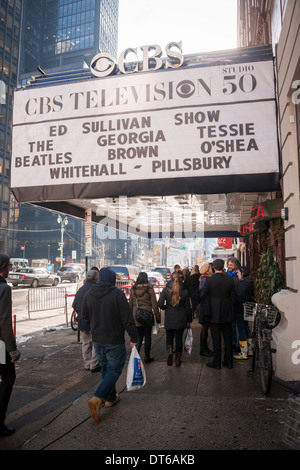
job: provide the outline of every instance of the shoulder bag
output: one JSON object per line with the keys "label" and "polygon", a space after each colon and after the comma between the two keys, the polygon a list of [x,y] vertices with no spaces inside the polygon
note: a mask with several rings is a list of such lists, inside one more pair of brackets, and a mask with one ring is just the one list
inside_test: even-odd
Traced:
{"label": "shoulder bag", "polygon": [[138,307],[138,303],[136,298],[137,311],[136,309],[136,321],[142,325],[142,326],[151,327],[152,327],[154,323],[153,319],[154,321],[153,313],[149,311],[142,308]]}

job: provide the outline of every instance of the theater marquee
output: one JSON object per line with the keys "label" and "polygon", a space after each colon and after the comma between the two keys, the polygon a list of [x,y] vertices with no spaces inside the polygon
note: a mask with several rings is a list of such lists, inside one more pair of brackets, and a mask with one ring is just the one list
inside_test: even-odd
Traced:
{"label": "theater marquee", "polygon": [[277,186],[279,173],[273,60],[267,60],[227,64],[171,68],[143,73],[117,75],[101,78],[92,77],[86,81],[40,87],[36,86],[16,91],[14,95],[13,130],[11,174],[11,187],[18,201],[55,201],[76,198],[94,198],[124,195],[128,196],[191,193],[220,193],[272,190]]}

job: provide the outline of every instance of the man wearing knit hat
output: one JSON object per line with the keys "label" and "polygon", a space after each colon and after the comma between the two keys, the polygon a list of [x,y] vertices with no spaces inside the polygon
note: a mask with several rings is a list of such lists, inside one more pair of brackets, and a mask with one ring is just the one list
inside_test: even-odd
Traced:
{"label": "man wearing knit hat", "polygon": [[14,363],[19,359],[20,355],[19,351],[17,349],[12,327],[12,306],[11,287],[7,284],[6,279],[8,276],[12,265],[11,265],[9,256],[3,253],[0,253],[0,337],[1,345],[5,344],[5,358],[3,362],[2,358],[2,354],[0,358],[0,375],[1,379],[0,386],[0,437],[6,437],[13,434],[14,430],[10,429],[4,424],[6,416],[6,412],[16,376]]}

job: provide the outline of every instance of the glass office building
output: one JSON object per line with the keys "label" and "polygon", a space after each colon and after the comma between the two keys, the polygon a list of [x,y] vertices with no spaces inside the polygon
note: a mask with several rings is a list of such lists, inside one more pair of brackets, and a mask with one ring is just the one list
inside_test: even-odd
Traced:
{"label": "glass office building", "polygon": [[[58,246],[61,228],[57,222],[57,214],[26,204],[18,204],[10,194],[9,187],[12,96],[15,86],[43,72],[48,73],[82,69],[88,67],[93,56],[102,50],[107,51],[116,56],[118,31],[118,0],[0,0],[0,55],[1,65],[0,88],[0,182],[1,200],[0,213],[1,219],[0,242],[0,251],[8,252],[11,257],[23,258],[24,252],[27,259],[50,259],[54,261],[59,257]],[[84,259],[84,222],[69,217],[69,223],[65,233],[64,256],[69,259],[76,253],[75,262]]]}
{"label": "glass office building", "polygon": [[23,25],[24,45],[22,49],[20,73],[36,73],[38,64],[45,71],[53,70],[57,71],[79,69],[89,66],[91,58],[101,50],[110,52],[113,56],[117,54],[118,19],[118,0],[28,0],[24,2],[23,17]]}
{"label": "glass office building", "polygon": [[21,0],[1,0],[0,5],[0,196],[0,251],[8,251],[10,236],[10,228],[9,224],[10,214],[10,202],[9,179],[10,170],[11,136],[12,99],[13,91],[17,84],[17,76],[19,53],[19,49],[21,30],[21,9],[22,5]]}

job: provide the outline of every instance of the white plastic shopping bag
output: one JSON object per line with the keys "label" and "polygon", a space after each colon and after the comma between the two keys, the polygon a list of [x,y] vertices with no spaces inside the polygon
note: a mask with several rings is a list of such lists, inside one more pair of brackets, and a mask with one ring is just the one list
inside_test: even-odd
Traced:
{"label": "white plastic shopping bag", "polygon": [[193,340],[193,336],[191,327],[187,328],[187,329],[184,346],[185,351],[190,355],[192,351]]}
{"label": "white plastic shopping bag", "polygon": [[141,359],[135,346],[134,346],[131,351],[130,357],[127,370],[127,375],[126,380],[127,390],[130,391],[138,389],[144,386],[146,382],[146,376],[144,366]]}

